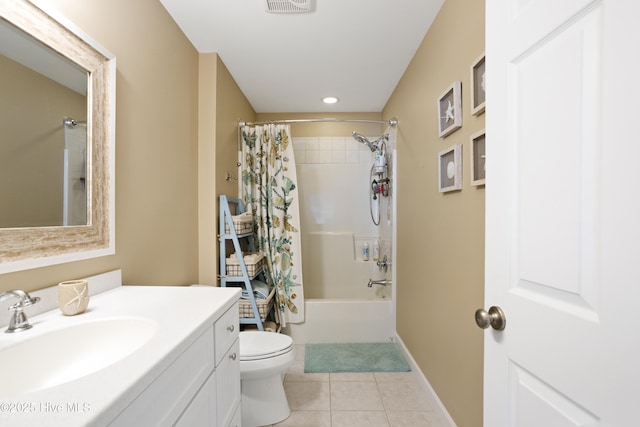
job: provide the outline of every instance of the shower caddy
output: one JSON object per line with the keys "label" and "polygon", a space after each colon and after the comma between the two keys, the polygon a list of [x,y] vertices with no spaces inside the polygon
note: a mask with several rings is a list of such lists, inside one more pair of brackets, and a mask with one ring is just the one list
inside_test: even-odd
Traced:
{"label": "shower caddy", "polygon": [[[221,287],[241,287],[248,292],[248,298],[240,300],[240,325],[247,324],[256,325],[259,331],[264,331],[263,322],[267,319],[273,308],[273,297],[276,290],[272,288],[267,299],[256,299],[250,281],[263,274],[261,263],[247,265],[245,259],[246,251],[242,251],[241,240],[247,243],[250,253],[255,253],[255,246],[253,238],[253,224],[246,228],[239,224],[234,223],[230,207],[230,203],[236,206],[235,211],[236,215],[244,213],[245,209],[242,200],[221,195],[219,199],[220,211],[219,221],[220,265],[220,273],[219,277]],[[230,266],[227,261],[227,241],[232,241],[237,259],[237,265]]]}

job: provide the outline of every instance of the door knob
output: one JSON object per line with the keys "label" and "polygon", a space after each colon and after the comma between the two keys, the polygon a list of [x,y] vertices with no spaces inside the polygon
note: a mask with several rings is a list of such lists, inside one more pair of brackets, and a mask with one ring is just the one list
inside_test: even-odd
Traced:
{"label": "door knob", "polygon": [[496,330],[504,330],[506,323],[506,318],[503,311],[497,306],[490,307],[488,312],[483,309],[476,310],[475,315],[475,320],[477,325],[482,329],[486,329],[490,326]]}

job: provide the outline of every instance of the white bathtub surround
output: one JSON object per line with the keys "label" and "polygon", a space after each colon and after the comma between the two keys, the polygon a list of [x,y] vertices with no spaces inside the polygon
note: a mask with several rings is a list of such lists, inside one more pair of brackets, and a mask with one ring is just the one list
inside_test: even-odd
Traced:
{"label": "white bathtub surround", "polygon": [[[125,425],[149,425],[174,424],[186,415],[207,413],[212,395],[216,395],[216,382],[223,376],[214,351],[214,323],[223,313],[232,312],[237,322],[237,302],[240,290],[208,287],[116,286],[116,288],[92,297],[86,312],[76,316],[65,316],[57,310],[56,291],[46,290],[38,293],[45,296],[42,308],[50,304],[52,310],[39,315],[30,314],[31,330],[13,334],[0,333],[0,352],[14,350],[18,346],[36,342],[48,342],[50,337],[64,338],[67,333],[100,330],[101,324],[112,332],[109,340],[100,333],[86,337],[90,343],[98,336],[103,347],[99,355],[90,356],[92,346],[83,347],[82,339],[68,342],[78,347],[77,355],[87,350],[87,355],[78,358],[81,367],[72,364],[70,371],[59,370],[69,360],[62,358],[64,348],[48,345],[30,359],[24,358],[12,364],[12,368],[26,373],[44,366],[48,369],[33,380],[41,379],[52,383],[34,383],[15,396],[5,387],[0,401],[23,406],[20,412],[0,411],[0,425],[23,426],[45,425],[54,426],[118,425],[119,420]],[[124,356],[98,363],[99,359],[123,345],[124,336],[137,340]],[[239,370],[238,366],[237,399],[235,409],[239,409]],[[233,396],[231,392],[217,393],[218,399]],[[73,378],[80,368],[85,369],[79,377]],[[233,410],[231,403],[219,406]],[[225,347],[216,343],[216,351]],[[140,329],[142,335],[130,334]]]}
{"label": "white bathtub surround", "polygon": [[[367,300],[372,299],[391,299],[391,286],[376,286],[369,288],[367,284],[369,279],[379,280],[385,278],[386,274],[377,267],[373,260],[363,261],[361,254],[361,249],[363,242],[369,241],[371,246],[375,238],[358,238],[350,232],[316,232],[303,233],[303,252],[306,260],[304,268],[307,287],[306,297],[310,299],[338,299],[342,298]],[[390,256],[389,246],[385,242],[381,247],[381,254]]]}
{"label": "white bathtub surround", "polygon": [[304,164],[332,164],[345,163],[353,165],[358,163],[371,165],[373,158],[371,150],[355,141],[352,136],[336,137],[297,137],[293,136],[293,144],[297,165]]}
{"label": "white bathtub surround", "polygon": [[391,300],[376,299],[308,299],[306,303],[306,322],[299,324],[292,324],[283,329],[284,333],[290,335],[296,344],[313,343],[381,342],[393,341],[395,337],[394,307]]}
{"label": "white bathtub surround", "polygon": [[308,257],[305,266],[307,293],[314,297],[305,301],[305,323],[287,325],[284,331],[293,337],[295,343],[380,342],[393,341],[395,334],[395,310],[392,298],[392,285],[383,286],[379,285],[367,286],[369,278],[380,279],[386,277],[372,261],[365,262],[354,257],[354,236],[350,233],[335,233],[318,232],[306,233],[303,247]]}
{"label": "white bathtub surround", "polygon": [[[356,261],[362,263],[362,245],[367,242],[372,250],[375,240],[381,240],[381,256],[385,254],[392,260],[393,243],[392,239],[393,207],[392,197],[381,197],[381,222],[378,227],[373,224],[369,208],[370,169],[374,161],[374,154],[365,146],[349,137],[315,137],[293,138],[300,198],[300,211],[303,235],[303,253],[306,290],[312,293],[308,298],[342,298],[334,295],[313,295],[320,283],[324,281],[320,275],[331,274],[331,270],[345,271],[347,275],[356,274],[366,285],[370,274],[377,272],[370,253],[368,264],[357,265]],[[394,169],[394,154],[390,147],[395,146],[395,131],[388,145],[390,176]],[[355,282],[340,280],[333,286],[355,286]],[[341,264],[335,265],[337,258]],[[327,153],[324,157],[318,153]],[[361,267],[370,267],[366,271]]]}
{"label": "white bathtub surround", "polygon": [[[371,167],[375,159],[374,152],[350,137],[313,137],[293,138],[297,164],[301,214],[306,304],[306,318],[303,324],[292,325],[284,330],[299,344],[310,342],[387,342],[395,339],[395,272],[392,265],[395,254],[395,230],[396,134],[395,128],[387,128],[382,134],[389,134],[387,149],[390,186],[389,197],[379,196],[380,223],[377,227],[371,219],[370,206]],[[388,267],[386,272],[378,268],[370,253],[369,262],[362,259],[362,246],[367,242],[371,251],[377,239],[380,243],[380,259],[387,255]],[[392,284],[367,286],[369,279],[377,280],[386,279]]]}

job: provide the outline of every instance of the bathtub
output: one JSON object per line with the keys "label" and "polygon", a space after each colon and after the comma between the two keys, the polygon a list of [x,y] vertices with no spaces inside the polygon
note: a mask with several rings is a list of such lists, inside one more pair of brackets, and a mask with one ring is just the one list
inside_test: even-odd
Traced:
{"label": "bathtub", "polygon": [[[369,278],[377,280],[387,277],[391,280],[391,272],[386,276],[372,260],[364,262],[358,249],[364,241],[374,242],[373,238],[360,239],[351,232],[307,232],[302,235],[303,260],[311,260],[303,263],[305,306],[305,322],[297,324],[288,324],[283,332],[291,336],[296,344],[330,342],[384,342],[393,341],[395,334],[395,311],[392,301],[392,286],[367,286]],[[386,240],[381,239],[381,254],[387,254],[389,246]]]}
{"label": "bathtub", "polygon": [[386,342],[393,341],[395,336],[395,319],[394,310],[391,299],[380,298],[367,300],[349,299],[311,299],[305,301],[305,322],[297,324],[289,324],[284,328],[283,332],[291,336],[296,344],[330,342],[334,343],[347,342]]}

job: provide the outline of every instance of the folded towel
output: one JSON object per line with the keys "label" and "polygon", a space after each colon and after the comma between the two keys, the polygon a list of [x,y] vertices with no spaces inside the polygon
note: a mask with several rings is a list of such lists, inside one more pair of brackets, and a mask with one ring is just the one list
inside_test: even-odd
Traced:
{"label": "folded towel", "polygon": [[[271,289],[267,284],[261,281],[257,280],[251,280],[251,285],[253,289],[254,298],[259,299],[267,299]],[[248,299],[249,297],[248,291],[245,289],[243,289],[242,296],[243,299]]]}
{"label": "folded towel", "polygon": [[[246,265],[250,265],[257,264],[265,256],[261,253],[255,252],[257,253],[245,253],[243,257]],[[232,265],[239,265],[239,261],[236,253],[232,253],[226,260],[227,264]]]}
{"label": "folded towel", "polygon": [[236,215],[232,215],[232,220],[240,222],[241,221],[253,221],[253,216],[251,212],[246,212]]}

